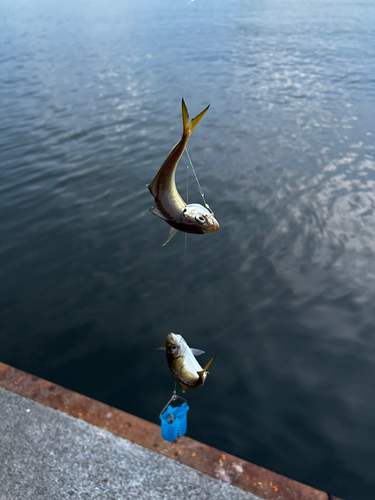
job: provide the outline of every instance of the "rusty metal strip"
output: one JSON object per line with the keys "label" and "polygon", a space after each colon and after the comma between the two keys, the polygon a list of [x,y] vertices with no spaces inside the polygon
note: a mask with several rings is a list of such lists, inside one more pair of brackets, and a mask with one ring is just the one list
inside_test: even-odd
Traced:
{"label": "rusty metal strip", "polygon": [[31,375],[0,362],[0,386],[18,394],[107,430],[112,433],[165,456],[252,493],[266,500],[328,500],[328,494],[260,467],[196,441],[187,437],[180,438],[178,442],[170,443],[163,440],[160,434],[160,427],[155,424],[82,395],[35,376]]}

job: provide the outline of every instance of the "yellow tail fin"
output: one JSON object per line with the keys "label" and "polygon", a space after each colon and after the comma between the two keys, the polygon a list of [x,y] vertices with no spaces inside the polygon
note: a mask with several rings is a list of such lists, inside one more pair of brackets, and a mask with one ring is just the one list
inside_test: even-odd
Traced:
{"label": "yellow tail fin", "polygon": [[208,363],[203,370],[197,372],[199,376],[203,376],[204,373],[207,372],[213,362],[215,358],[215,355]]}
{"label": "yellow tail fin", "polygon": [[183,129],[183,133],[189,137],[210,106],[209,104],[200,114],[199,114],[189,122],[189,114],[183,98],[182,100],[182,109]]}

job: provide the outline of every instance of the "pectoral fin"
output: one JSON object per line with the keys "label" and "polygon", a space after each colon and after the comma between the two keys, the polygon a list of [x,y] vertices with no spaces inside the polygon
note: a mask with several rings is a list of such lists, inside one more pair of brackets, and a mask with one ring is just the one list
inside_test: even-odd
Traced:
{"label": "pectoral fin", "polygon": [[204,353],[205,351],[199,349],[191,348],[192,353],[196,356],[198,356]]}
{"label": "pectoral fin", "polygon": [[164,246],[177,234],[178,230],[172,227],[171,228],[171,229],[169,233],[168,239],[164,242],[162,246]]}
{"label": "pectoral fin", "polygon": [[166,221],[168,221],[168,218],[161,212],[159,208],[156,205],[149,209],[149,210],[152,214]]}
{"label": "pectoral fin", "polygon": [[178,381],[180,386],[183,393],[185,393],[187,389],[187,385],[186,387],[181,381]]}
{"label": "pectoral fin", "polygon": [[208,363],[204,369],[202,370],[197,372],[197,373],[199,376],[203,376],[205,372],[208,372],[208,370],[213,362],[215,358],[215,355]]}

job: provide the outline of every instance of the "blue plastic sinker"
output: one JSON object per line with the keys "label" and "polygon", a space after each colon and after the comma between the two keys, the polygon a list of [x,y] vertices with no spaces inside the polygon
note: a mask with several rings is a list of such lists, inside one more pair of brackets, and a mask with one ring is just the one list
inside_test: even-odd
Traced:
{"label": "blue plastic sinker", "polygon": [[164,413],[160,415],[161,423],[161,433],[163,438],[167,441],[171,442],[184,435],[185,435],[187,428],[187,414],[189,407],[185,401],[180,407],[173,407],[169,405],[167,409]]}

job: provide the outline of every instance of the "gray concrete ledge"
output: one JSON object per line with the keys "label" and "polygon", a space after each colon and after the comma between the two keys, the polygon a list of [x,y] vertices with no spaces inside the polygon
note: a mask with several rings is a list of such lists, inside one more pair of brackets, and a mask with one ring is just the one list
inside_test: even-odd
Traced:
{"label": "gray concrete ledge", "polygon": [[112,499],[189,499],[194,500],[213,499],[260,500],[257,496],[200,472],[92,425],[13,393],[0,387],[0,496],[1,500]]}
{"label": "gray concrete ledge", "polygon": [[302,500],[336,500],[333,496],[260,467],[184,436],[174,443],[168,443],[162,439],[159,426],[4,364],[0,362],[0,500],[50,500],[70,498],[105,499],[199,499]]}

